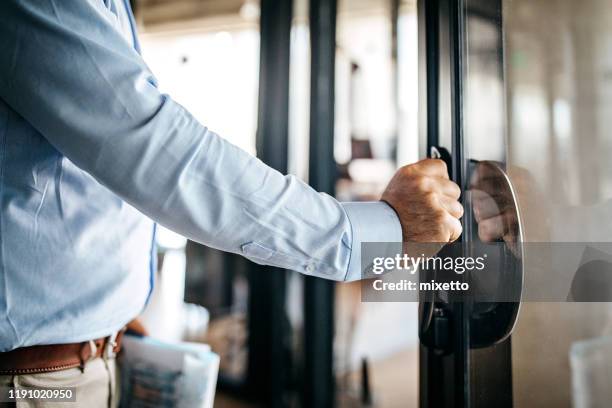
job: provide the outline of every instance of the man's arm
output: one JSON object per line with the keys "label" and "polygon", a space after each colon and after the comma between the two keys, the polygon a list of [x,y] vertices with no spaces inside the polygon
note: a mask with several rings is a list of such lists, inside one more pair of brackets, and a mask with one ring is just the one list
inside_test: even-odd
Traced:
{"label": "man's arm", "polygon": [[152,74],[139,56],[115,28],[116,18],[97,0],[2,0],[0,7],[0,97],[31,124],[53,145],[68,158],[120,197],[159,223],[191,239],[222,250],[242,254],[253,260],[335,280],[359,278],[357,249],[363,239],[370,241],[400,241],[402,231],[395,212],[384,203],[352,204],[344,207],[331,197],[316,192],[293,176],[284,176],[211,132],[168,96],[159,93]]}

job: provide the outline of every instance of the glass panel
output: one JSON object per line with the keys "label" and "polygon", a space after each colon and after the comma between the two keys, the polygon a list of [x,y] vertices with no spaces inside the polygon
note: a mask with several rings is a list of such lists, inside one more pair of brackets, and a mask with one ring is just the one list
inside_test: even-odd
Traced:
{"label": "glass panel", "polygon": [[483,0],[467,0],[466,28],[467,56],[465,70],[466,79],[464,87],[464,155],[473,160],[491,160],[499,162],[505,162],[505,125],[502,47],[501,14],[501,5],[499,1]]}
{"label": "glass panel", "polygon": [[[612,234],[612,163],[609,159],[612,146],[609,123],[612,114],[612,3],[608,0],[542,0],[507,0],[504,5],[504,19],[506,50],[509,172],[518,190],[526,241],[575,242],[583,243],[609,241]],[[583,406],[578,397],[582,393],[597,398],[591,391],[575,388],[572,393],[572,380],[580,388],[583,373],[575,364],[573,373],[570,364],[576,357],[577,350],[597,345],[583,341],[608,334],[612,313],[611,304],[591,303],[524,303],[514,337],[512,356],[515,406],[571,406],[573,397],[576,406]],[[603,353],[598,364],[609,366],[612,355]],[[545,279],[555,280],[554,272],[548,269]],[[609,400],[594,402],[593,406],[608,406]],[[609,371],[603,379],[610,385]]]}
{"label": "glass panel", "polygon": [[[578,243],[586,249],[594,243],[609,242],[612,235],[612,139],[608,122],[612,115],[612,3],[608,0],[503,0],[503,11],[498,1],[466,0],[467,25],[466,29],[467,57],[464,68],[464,125],[466,158],[473,160],[490,160],[503,163],[517,195],[525,246],[525,272],[540,276],[527,276],[532,281],[547,285],[559,280],[556,269],[548,267],[539,270],[531,265],[535,259],[528,254],[531,242],[557,243],[566,242]],[[604,336],[610,335],[612,304],[534,302],[533,298],[522,304],[517,326],[511,340],[513,406],[559,407],[607,406],[609,402],[608,387],[596,389],[598,382],[592,378],[603,379],[603,384],[611,384],[609,371],[598,376],[592,362],[597,361],[600,367],[612,367],[612,355]],[[481,350],[471,352],[475,400],[500,385],[491,381],[485,382],[486,388],[474,386],[479,377],[478,365],[491,359],[491,351]],[[502,362],[501,369],[509,371],[510,365]]]}
{"label": "glass panel", "polygon": [[[502,15],[501,0],[465,0],[465,36],[466,50],[463,66],[464,83],[463,140],[465,181],[467,189],[465,193],[464,240],[470,242],[487,240],[477,221],[477,208],[484,208],[479,203],[490,198],[492,203],[500,208],[502,202],[509,219],[518,219],[511,188],[507,184],[504,172],[507,168],[505,122]],[[480,303],[470,304],[469,371],[470,407],[512,407],[511,358],[511,341],[506,337],[515,320],[518,303]],[[517,232],[514,228],[501,228],[515,233],[505,238],[509,249],[503,259],[513,260],[506,265],[507,273],[520,273],[520,262],[515,259]],[[484,284],[477,276],[473,276],[472,285]],[[501,240],[501,236],[492,240]]]}

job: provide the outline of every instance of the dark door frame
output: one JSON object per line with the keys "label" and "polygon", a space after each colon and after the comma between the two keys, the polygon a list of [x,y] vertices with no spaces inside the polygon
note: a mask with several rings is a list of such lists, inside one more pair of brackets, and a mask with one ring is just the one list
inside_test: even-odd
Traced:
{"label": "dark door frame", "polygon": [[[450,151],[452,157],[449,170],[452,179],[466,192],[468,173],[468,164],[464,146],[466,140],[464,133],[464,87],[466,83],[466,63],[468,55],[468,18],[499,18],[498,26],[501,34],[501,0],[418,0],[419,24],[419,64],[420,68],[419,87],[419,105],[427,108],[420,112],[421,141],[427,141],[427,152],[433,146],[441,146]],[[422,323],[420,328],[421,338],[419,375],[420,381],[420,407],[425,408],[447,408],[512,407],[512,397],[510,338],[486,348],[475,349],[471,346],[473,304],[468,301],[449,303],[436,303],[433,312],[433,316],[426,333]],[[464,223],[464,246],[470,242],[472,224],[468,221]],[[440,136],[447,129],[450,129],[450,135]]]}

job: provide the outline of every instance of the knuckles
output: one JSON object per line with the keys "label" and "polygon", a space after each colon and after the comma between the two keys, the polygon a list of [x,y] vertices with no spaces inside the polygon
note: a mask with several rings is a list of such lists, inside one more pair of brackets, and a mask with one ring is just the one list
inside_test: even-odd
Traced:
{"label": "knuckles", "polygon": [[418,166],[414,164],[412,165],[407,165],[400,168],[398,172],[400,174],[403,176],[407,177],[411,177],[412,175],[416,174],[416,166]]}
{"label": "knuckles", "polygon": [[436,167],[437,171],[438,171],[443,175],[447,175],[448,173],[448,169],[446,164],[447,163],[440,159],[429,159],[432,165]]}
{"label": "knuckles", "polygon": [[432,181],[428,176],[420,175],[415,175],[410,177],[407,181],[410,188],[419,192],[429,192],[434,190]]}
{"label": "knuckles", "polygon": [[432,192],[427,192],[423,194],[422,199],[424,205],[429,208],[434,208],[439,206],[439,202],[438,198],[436,194]]}
{"label": "knuckles", "polygon": [[408,176],[416,174],[425,173],[428,171],[432,173],[436,173],[435,175],[439,177],[444,177],[448,175],[448,171],[446,163],[442,160],[438,159],[426,159],[419,162],[401,167],[399,171],[403,174]]}

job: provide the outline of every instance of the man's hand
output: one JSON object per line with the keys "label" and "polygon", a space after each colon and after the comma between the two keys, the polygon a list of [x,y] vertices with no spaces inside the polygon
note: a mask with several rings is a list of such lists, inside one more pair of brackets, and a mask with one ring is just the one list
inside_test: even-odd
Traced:
{"label": "man's hand", "polygon": [[411,165],[400,168],[388,185],[381,199],[390,205],[397,213],[401,222],[404,242],[431,242],[442,243],[453,242],[461,236],[462,228],[459,220],[463,214],[463,208],[459,201],[461,190],[455,183],[449,180],[448,171],[444,162],[440,160],[428,159]]}
{"label": "man's hand", "polygon": [[135,335],[142,336],[148,336],[149,334],[147,330],[140,319],[138,317],[133,320],[127,324],[126,328],[127,332]]}

